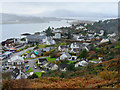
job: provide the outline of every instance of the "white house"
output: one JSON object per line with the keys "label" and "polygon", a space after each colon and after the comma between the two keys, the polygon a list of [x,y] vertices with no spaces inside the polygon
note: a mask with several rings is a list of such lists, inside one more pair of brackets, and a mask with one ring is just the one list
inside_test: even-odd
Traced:
{"label": "white house", "polygon": [[11,57],[8,61],[8,63],[12,66],[10,67],[14,66],[17,66],[19,69],[23,64],[24,66],[24,61],[23,57],[17,56],[18,55]]}
{"label": "white house", "polygon": [[87,62],[83,60],[84,61],[77,62],[75,65],[75,67],[82,66],[87,66],[88,63]]}
{"label": "white house", "polygon": [[79,48],[79,45],[75,42],[71,44],[70,48],[73,48],[71,49],[75,48]]}
{"label": "white house", "polygon": [[60,60],[68,59],[72,56],[68,53],[66,52],[62,52],[64,53],[60,56]]}
{"label": "white house", "polygon": [[58,47],[58,51],[63,51],[61,52],[68,51],[68,49],[69,47],[65,45],[64,46],[60,46]]}
{"label": "white house", "polygon": [[52,37],[55,39],[61,39],[61,32],[63,31],[59,30],[54,30],[53,33],[55,33],[55,36]]}
{"label": "white house", "polygon": [[103,39],[99,42],[102,43],[104,43],[109,41],[109,39]]}
{"label": "white house", "polygon": [[115,37],[116,35],[116,33],[111,33],[113,34],[109,34],[106,36],[111,37]]}
{"label": "white house", "polygon": [[57,70],[58,69],[58,65],[52,63],[48,63],[46,66],[46,68],[48,68],[50,70]]}
{"label": "white house", "polygon": [[35,58],[37,56],[34,54],[35,53],[31,54],[31,58]]}
{"label": "white house", "polygon": [[52,39],[52,37],[45,37],[47,38],[43,39],[43,43],[48,45],[52,45],[55,44],[55,40]]}
{"label": "white house", "polygon": [[86,27],[83,26],[80,26],[76,27],[76,29],[82,29]]}

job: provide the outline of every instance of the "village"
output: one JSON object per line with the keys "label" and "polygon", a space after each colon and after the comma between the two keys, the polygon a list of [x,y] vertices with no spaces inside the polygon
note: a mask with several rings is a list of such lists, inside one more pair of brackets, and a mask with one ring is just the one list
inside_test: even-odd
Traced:
{"label": "village", "polygon": [[78,68],[85,67],[90,63],[100,63],[104,61],[104,57],[102,55],[98,55],[94,58],[90,57],[91,58],[87,57],[95,52],[91,53],[89,52],[94,49],[99,51],[100,49],[98,46],[103,43],[109,42],[107,43],[109,43],[117,41],[117,33],[108,33],[107,34],[105,30],[94,31],[89,29],[89,25],[91,28],[94,24],[95,23],[89,24],[85,23],[82,23],[78,24],[73,24],[69,27],[52,28],[50,27],[44,31],[42,32],[37,32],[33,34],[27,33],[21,34],[21,38],[12,38],[2,42],[0,47],[3,47],[0,49],[2,53],[0,55],[0,61],[2,64],[1,69],[3,74],[4,73],[11,72],[11,77],[12,79],[16,79],[27,78],[34,75],[34,74],[38,76],[39,77],[46,75],[46,72],[48,75],[48,72],[53,71],[66,72],[73,69],[74,68]]}

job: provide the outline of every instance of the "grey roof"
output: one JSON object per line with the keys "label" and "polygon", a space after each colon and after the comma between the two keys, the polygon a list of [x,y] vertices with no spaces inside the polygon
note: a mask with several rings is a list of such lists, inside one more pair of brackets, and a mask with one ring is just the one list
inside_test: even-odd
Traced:
{"label": "grey roof", "polygon": [[40,59],[39,57],[39,62],[47,61],[46,57],[41,57]]}
{"label": "grey roof", "polygon": [[20,74],[20,70],[17,68],[15,68],[12,72],[13,77],[16,78],[18,78],[16,77]]}
{"label": "grey roof", "polygon": [[67,64],[61,64],[60,63],[59,68],[63,69],[67,67],[69,65]]}
{"label": "grey roof", "polygon": [[56,64],[50,63],[46,65],[48,66],[46,67],[51,67],[55,65]]}
{"label": "grey roof", "polygon": [[34,35],[29,35],[25,37],[28,39],[43,39],[47,36],[42,36]]}

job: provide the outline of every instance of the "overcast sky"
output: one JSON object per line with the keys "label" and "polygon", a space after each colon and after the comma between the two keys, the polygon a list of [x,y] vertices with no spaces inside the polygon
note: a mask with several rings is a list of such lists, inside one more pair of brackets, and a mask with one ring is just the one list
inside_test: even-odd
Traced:
{"label": "overcast sky", "polygon": [[39,3],[38,0],[34,0],[34,3],[33,1],[32,3],[33,0],[29,0],[30,2],[16,2],[16,0],[10,0],[14,2],[7,2],[7,0],[4,0],[4,3],[2,3],[2,10],[0,10],[1,13],[6,13],[22,15],[27,15],[40,16],[44,17],[43,16],[49,17],[48,16],[52,17],[50,16],[57,17],[117,17],[118,15],[118,0],[100,0],[100,1],[98,0],[94,1],[96,0],[91,0],[93,2],[89,2],[91,1],[89,0],[84,0],[84,2],[81,0],[71,0],[68,2],[65,0],[49,0],[49,3],[48,0],[47,0],[43,2],[43,0],[39,0]]}

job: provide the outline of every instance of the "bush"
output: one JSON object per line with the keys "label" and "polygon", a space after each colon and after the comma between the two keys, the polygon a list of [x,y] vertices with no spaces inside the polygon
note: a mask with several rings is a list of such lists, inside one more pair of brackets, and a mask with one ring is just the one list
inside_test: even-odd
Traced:
{"label": "bush", "polygon": [[28,77],[28,79],[32,79],[37,78],[39,77],[34,73],[33,75]]}
{"label": "bush", "polygon": [[74,71],[75,69],[74,64],[70,64],[67,68],[67,70]]}
{"label": "bush", "polygon": [[117,78],[119,75],[117,71],[105,71],[107,70],[104,71],[99,73],[99,75],[102,79],[109,80]]}
{"label": "bush", "polygon": [[67,74],[64,72],[63,72],[58,76],[61,78],[65,78]]}

